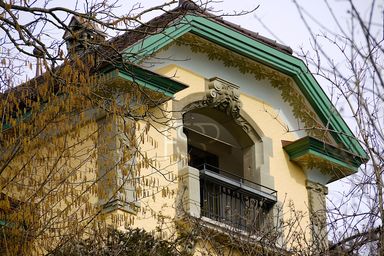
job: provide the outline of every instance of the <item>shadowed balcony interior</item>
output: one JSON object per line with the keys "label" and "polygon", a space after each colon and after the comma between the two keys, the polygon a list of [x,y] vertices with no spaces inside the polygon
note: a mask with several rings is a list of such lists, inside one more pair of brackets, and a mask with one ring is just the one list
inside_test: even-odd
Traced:
{"label": "shadowed balcony interior", "polygon": [[207,107],[188,112],[183,116],[184,126],[184,131],[188,139],[188,148],[189,166],[199,169],[200,185],[200,203],[202,216],[242,230],[251,231],[260,230],[268,214],[276,201],[276,191],[260,184],[256,161],[260,159],[255,155],[255,143],[245,131],[226,113]]}

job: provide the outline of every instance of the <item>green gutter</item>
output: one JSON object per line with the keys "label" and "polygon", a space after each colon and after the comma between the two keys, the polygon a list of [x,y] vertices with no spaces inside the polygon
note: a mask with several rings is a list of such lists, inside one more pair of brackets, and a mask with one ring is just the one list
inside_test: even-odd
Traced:
{"label": "green gutter", "polygon": [[[124,69],[120,68],[114,68],[110,66],[104,69],[102,73],[105,77],[109,79],[120,78],[126,81],[137,83],[138,85],[156,92],[163,93],[167,97],[173,97],[175,93],[176,93],[188,87],[187,85],[181,83],[166,77],[160,75],[132,64],[127,64]],[[4,132],[13,127],[7,123],[3,123],[0,132]],[[17,122],[21,122],[27,120],[33,114],[29,111]]]}
{"label": "green gutter", "polygon": [[331,165],[340,166],[338,167],[344,168],[352,172],[356,172],[359,166],[363,163],[362,158],[350,152],[345,150],[326,143],[315,138],[307,136],[283,146],[284,150],[288,153],[291,161],[298,162],[300,163],[302,158],[306,156],[314,156],[327,162]]}
{"label": "green gutter", "polygon": [[184,84],[183,84],[171,79],[160,75],[135,65],[130,64],[124,68],[115,68],[109,67],[108,69],[104,70],[103,75],[109,78],[120,78],[126,81],[132,82],[136,83],[141,86],[149,89],[153,91],[162,93],[168,97],[173,97],[174,94],[188,87]]}

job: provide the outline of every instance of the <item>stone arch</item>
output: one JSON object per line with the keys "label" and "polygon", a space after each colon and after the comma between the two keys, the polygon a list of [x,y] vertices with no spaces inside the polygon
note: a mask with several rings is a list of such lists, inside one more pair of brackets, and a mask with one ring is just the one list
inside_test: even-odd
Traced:
{"label": "stone arch", "polygon": [[[206,91],[194,93],[187,96],[178,101],[174,101],[173,108],[175,117],[183,122],[183,116],[188,113],[198,112],[205,109],[210,109],[224,113],[248,135],[253,144],[249,146],[249,148],[244,150],[244,166],[248,164],[248,168],[244,167],[243,177],[272,188],[274,187],[274,181],[272,176],[270,176],[269,165],[269,158],[272,154],[272,140],[264,135],[260,128],[252,119],[241,107],[242,105],[239,98],[238,86],[232,84],[219,78],[212,78],[206,82]],[[188,155],[188,139],[182,128],[178,133],[178,151],[183,154]],[[183,123],[180,127],[183,127]]]}

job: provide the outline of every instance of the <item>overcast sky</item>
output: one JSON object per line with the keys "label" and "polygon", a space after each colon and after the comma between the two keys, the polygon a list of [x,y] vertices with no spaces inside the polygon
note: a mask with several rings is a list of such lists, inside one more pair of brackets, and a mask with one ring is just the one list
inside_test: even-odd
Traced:
{"label": "overcast sky", "polygon": [[[218,14],[223,13],[232,14],[238,12],[251,10],[259,6],[257,10],[250,14],[242,16],[230,16],[224,17],[225,19],[278,41],[291,47],[296,51],[302,46],[310,48],[309,40],[309,36],[294,4],[292,0],[226,0],[220,1],[214,0],[210,5],[213,9],[214,13]],[[331,16],[324,1],[320,0],[298,0],[299,4],[319,22],[331,31],[337,32],[337,26],[332,20]],[[344,0],[328,0],[332,7],[338,18],[346,21],[341,24],[347,26],[348,8],[348,3]],[[368,15],[367,10],[370,1],[362,0],[357,0],[357,4],[364,15]],[[155,0],[145,0],[141,2],[143,6],[150,6],[156,3],[160,3],[163,1]],[[311,27],[315,28],[315,32],[324,32],[325,28],[319,28],[315,22],[311,22]],[[383,4],[378,5],[377,13],[381,14],[383,10]]]}

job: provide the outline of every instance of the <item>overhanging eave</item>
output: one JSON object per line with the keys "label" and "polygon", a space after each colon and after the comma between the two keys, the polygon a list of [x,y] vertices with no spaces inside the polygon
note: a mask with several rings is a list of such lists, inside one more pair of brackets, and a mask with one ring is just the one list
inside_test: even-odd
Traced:
{"label": "overhanging eave", "polygon": [[173,97],[175,93],[176,93],[188,87],[188,86],[184,84],[163,76],[148,70],[142,68],[136,65],[131,64],[129,65],[125,65],[124,68],[108,68],[103,71],[103,75],[109,79],[122,79],[123,81],[132,82],[152,91],[164,94],[164,96],[169,97]]}
{"label": "overhanging eave", "polygon": [[292,142],[283,141],[283,148],[288,154],[291,161],[296,163],[304,168],[317,168],[322,172],[332,177],[331,181],[333,181],[357,172],[359,166],[368,160],[351,152],[325,142],[313,137],[307,136]]}

